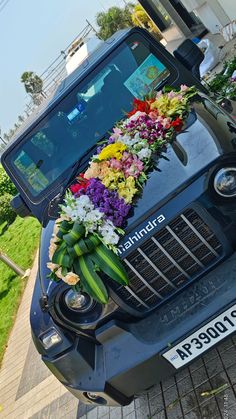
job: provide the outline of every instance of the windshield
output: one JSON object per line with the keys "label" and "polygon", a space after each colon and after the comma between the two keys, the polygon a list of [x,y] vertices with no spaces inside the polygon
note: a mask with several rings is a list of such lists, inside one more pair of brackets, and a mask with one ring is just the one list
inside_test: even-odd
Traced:
{"label": "windshield", "polygon": [[11,157],[11,163],[26,193],[35,197],[49,187],[89,149],[99,141],[111,129],[115,122],[124,117],[127,112],[131,110],[134,97],[142,99],[146,94],[155,89],[170,75],[170,71],[156,53],[152,46],[139,35],[132,35],[118,48],[95,70],[56,106],[28,137],[21,143]]}

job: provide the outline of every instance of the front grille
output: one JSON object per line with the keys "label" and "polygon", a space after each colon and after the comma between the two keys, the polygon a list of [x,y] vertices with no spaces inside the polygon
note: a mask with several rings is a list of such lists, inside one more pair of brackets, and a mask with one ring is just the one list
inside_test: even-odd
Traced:
{"label": "front grille", "polygon": [[223,251],[222,245],[219,241],[214,233],[198,214],[195,210],[188,209],[176,218],[168,225],[147,240],[139,247],[128,255],[124,260],[129,277],[129,286],[125,287],[119,285],[113,282],[111,286],[120,299],[132,308],[141,312],[149,311],[167,299],[175,292],[200,275],[207,269],[218,261],[222,257]]}

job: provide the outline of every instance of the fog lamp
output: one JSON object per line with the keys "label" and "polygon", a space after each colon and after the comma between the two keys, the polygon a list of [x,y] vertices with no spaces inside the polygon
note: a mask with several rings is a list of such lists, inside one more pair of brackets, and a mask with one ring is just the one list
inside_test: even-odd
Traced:
{"label": "fog lamp", "polygon": [[46,350],[50,349],[54,346],[62,342],[62,339],[60,335],[55,328],[52,328],[47,331],[47,332],[40,336],[41,341],[43,345]]}
{"label": "fog lamp", "polygon": [[93,301],[89,295],[72,290],[74,289],[70,289],[66,292],[65,297],[65,302],[67,307],[72,310],[76,312],[84,312],[89,310],[93,304]]}
{"label": "fog lamp", "polygon": [[215,176],[214,183],[214,188],[216,192],[220,195],[224,197],[232,197],[236,196],[236,168],[229,167],[227,168],[223,168],[218,171]]}

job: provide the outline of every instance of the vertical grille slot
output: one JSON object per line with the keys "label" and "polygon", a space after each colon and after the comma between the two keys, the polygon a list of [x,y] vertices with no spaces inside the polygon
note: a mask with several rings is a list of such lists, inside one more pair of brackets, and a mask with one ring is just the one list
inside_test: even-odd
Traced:
{"label": "vertical grille slot", "polygon": [[130,253],[124,260],[129,278],[129,284],[126,288],[121,286],[112,281],[110,285],[115,293],[129,306],[141,312],[145,312],[156,307],[162,302],[168,299],[173,293],[182,288],[188,283],[202,274],[207,269],[218,261],[223,256],[223,249],[222,245],[214,233],[196,211],[189,209],[171,221],[168,225],[148,239],[139,247]]}

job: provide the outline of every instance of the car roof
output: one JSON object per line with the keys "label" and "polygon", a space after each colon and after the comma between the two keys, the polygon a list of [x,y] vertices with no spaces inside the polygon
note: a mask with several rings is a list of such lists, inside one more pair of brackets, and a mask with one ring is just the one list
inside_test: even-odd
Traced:
{"label": "car roof", "polygon": [[12,138],[9,142],[6,148],[19,140],[29,129],[36,122],[47,113],[46,111],[52,108],[61,97],[68,91],[72,90],[78,82],[81,79],[90,72],[94,65],[103,59],[109,52],[114,50],[115,46],[122,42],[125,37],[131,32],[136,31],[144,31],[139,28],[131,28],[118,31],[107,40],[101,43],[101,45],[88,56],[73,72],[64,79],[62,81],[52,96],[44,100],[42,104],[38,106],[20,127]]}

